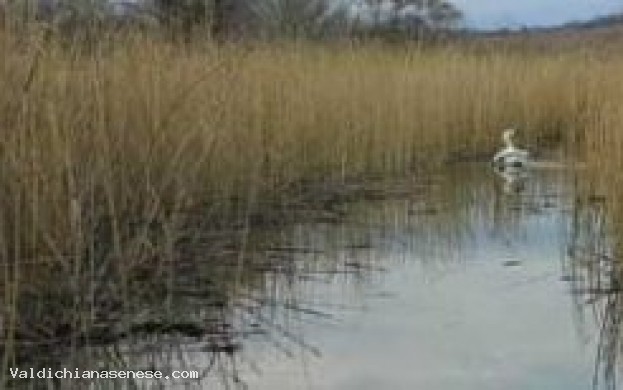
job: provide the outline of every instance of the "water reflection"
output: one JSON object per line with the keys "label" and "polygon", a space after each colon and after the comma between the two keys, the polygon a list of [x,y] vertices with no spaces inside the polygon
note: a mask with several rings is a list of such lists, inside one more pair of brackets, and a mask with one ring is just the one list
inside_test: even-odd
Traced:
{"label": "water reflection", "polygon": [[363,204],[354,212],[347,235],[325,226],[325,240],[339,239],[348,243],[359,232],[363,232],[387,271],[380,274],[381,282],[365,285],[366,311],[343,320],[339,326],[326,329],[320,326],[304,327],[305,333],[323,346],[324,358],[318,359],[302,356],[292,360],[272,362],[276,365],[251,382],[251,388],[301,388],[305,384],[312,388],[397,388],[465,389],[476,388],[589,388],[592,370],[592,359],[582,342],[577,343],[576,330],[570,317],[571,309],[565,283],[560,281],[559,268],[565,245],[565,211],[573,200],[571,184],[553,174],[528,185],[524,197],[509,197],[498,193],[490,172],[476,168],[446,172],[429,183],[428,192],[422,196],[381,202],[375,205]]}
{"label": "water reflection", "polygon": [[[618,293],[620,270],[604,259],[611,255],[612,244],[603,230],[605,213],[594,201],[581,201],[574,172],[549,170],[519,177],[499,177],[486,166],[457,166],[434,175],[400,180],[373,180],[365,185],[364,196],[340,205],[340,216],[263,230],[249,238],[244,256],[231,246],[205,246],[201,238],[180,249],[186,256],[167,270],[145,270],[141,296],[133,295],[131,311],[106,324],[106,330],[122,329],[116,338],[68,342],[50,346],[22,345],[14,363],[37,367],[77,367],[87,369],[197,370],[201,379],[185,381],[89,381],[90,388],[125,388],[376,389],[380,388],[403,389],[589,389],[594,385],[615,388],[622,302]],[[46,381],[59,388],[83,388],[87,383]],[[12,381],[14,387],[39,388],[41,381]],[[598,315],[585,311],[587,301]],[[317,213],[327,213],[326,204]]]}
{"label": "water reflection", "polygon": [[525,188],[526,182],[529,176],[529,170],[522,168],[516,168],[510,167],[498,166],[493,168],[493,171],[499,176],[503,183],[502,187],[504,192],[508,194],[514,194],[521,193]]}
{"label": "water reflection", "polygon": [[611,230],[611,221],[604,198],[592,194],[577,199],[577,205],[574,209],[573,220],[573,235],[565,266],[567,278],[571,284],[574,300],[578,313],[591,313],[597,320],[599,327],[593,383],[595,388],[617,389],[617,374],[620,369],[619,357],[623,346],[622,330],[623,300],[623,270],[619,259],[620,247],[615,238],[620,236]]}

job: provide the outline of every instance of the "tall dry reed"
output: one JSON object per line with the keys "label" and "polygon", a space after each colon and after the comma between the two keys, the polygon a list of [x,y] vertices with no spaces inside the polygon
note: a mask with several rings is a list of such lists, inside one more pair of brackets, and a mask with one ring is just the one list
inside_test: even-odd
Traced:
{"label": "tall dry reed", "polygon": [[[298,42],[245,45],[214,45],[204,40],[177,45],[138,33],[113,35],[85,48],[36,29],[27,34],[0,33],[0,252],[2,276],[3,328],[8,340],[27,323],[41,324],[41,313],[76,328],[89,328],[96,319],[93,307],[103,280],[112,277],[120,283],[115,298],[124,303],[131,294],[129,272],[162,257],[175,262],[175,243],[186,234],[185,216],[195,214],[217,227],[242,219],[261,208],[264,200],[287,198],[299,182],[407,172],[461,157],[488,156],[496,146],[501,128],[519,126],[523,141],[536,147],[559,143],[572,147],[586,159],[600,182],[612,186],[623,161],[619,155],[623,139],[619,131],[623,98],[622,55],[599,59],[581,52],[550,54],[539,51],[483,51],[454,46],[430,48],[353,44],[320,45]],[[47,288],[51,282],[60,303],[84,290],[90,291],[88,299],[74,300],[67,311],[31,310],[23,296]],[[54,284],[59,277],[65,278],[64,291]]]}
{"label": "tall dry reed", "polygon": [[614,113],[623,99],[617,70],[623,63],[623,56],[603,61],[571,53],[548,55],[540,53],[476,53],[456,47],[427,49],[338,44],[329,46],[295,43],[217,47],[203,41],[181,47],[136,34],[106,39],[87,53],[40,34],[16,37],[6,33],[0,37],[0,129],[3,133],[0,147],[1,217],[0,244],[7,258],[30,259],[45,254],[59,259],[72,251],[77,257],[101,238],[95,232],[106,223],[111,247],[120,254],[127,249],[124,239],[135,226],[174,215],[177,210],[202,204],[219,214],[256,201],[301,180],[406,171],[424,165],[439,164],[456,155],[487,154],[496,146],[501,127],[519,126],[523,140],[534,146],[560,140],[584,144],[593,149],[614,148],[620,137],[611,131],[620,122]]}

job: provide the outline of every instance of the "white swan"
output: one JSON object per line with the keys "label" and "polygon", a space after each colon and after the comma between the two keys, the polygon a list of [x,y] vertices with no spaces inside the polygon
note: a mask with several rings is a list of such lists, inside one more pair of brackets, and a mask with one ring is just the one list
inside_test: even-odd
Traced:
{"label": "white swan", "polygon": [[504,131],[502,136],[505,146],[504,148],[496,153],[493,158],[493,165],[499,169],[514,168],[526,168],[530,157],[528,151],[518,148],[513,144],[512,139],[515,133],[515,129],[508,129]]}

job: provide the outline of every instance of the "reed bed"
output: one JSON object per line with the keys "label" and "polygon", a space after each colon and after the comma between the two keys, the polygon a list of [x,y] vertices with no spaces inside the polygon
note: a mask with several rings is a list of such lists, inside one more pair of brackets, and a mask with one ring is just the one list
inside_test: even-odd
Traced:
{"label": "reed bed", "polygon": [[[306,179],[363,175],[374,172],[397,172],[442,163],[457,154],[487,154],[496,146],[501,127],[520,126],[524,139],[533,145],[561,139],[576,141],[596,127],[600,135],[611,128],[602,115],[623,100],[614,76],[623,58],[602,62],[567,53],[553,56],[516,53],[472,54],[456,47],[427,49],[338,44],[327,48],[303,43],[219,47],[204,43],[181,47],[142,36],[114,37],[86,54],[37,35],[19,38],[4,34],[0,43],[2,54],[0,112],[2,136],[2,246],[24,258],[47,252],[64,253],[70,247],[89,241],[85,226],[106,216],[114,226],[122,219],[150,220],[199,203],[224,211]],[[122,226],[115,226],[113,236],[121,235]]]}
{"label": "reed bed", "polygon": [[[523,141],[539,149],[557,144],[586,160],[597,183],[610,189],[618,188],[621,164],[623,83],[623,56],[594,57],[583,51],[550,53],[526,50],[477,50],[459,45],[428,48],[415,45],[389,47],[372,43],[335,43],[283,42],[217,45],[200,39],[179,45],[139,33],[111,34],[85,49],[36,28],[28,34],[0,33],[0,245],[4,351],[12,351],[11,342],[25,330],[43,336],[57,335],[59,327],[89,331],[107,308],[100,301],[131,302],[134,272],[150,269],[157,278],[165,276],[170,264],[182,260],[177,244],[195,234],[188,221],[199,217],[210,229],[249,228],[249,219],[269,202],[286,202],[301,195],[302,183],[346,180],[374,175],[408,174],[460,159],[488,157],[497,145],[502,127],[519,126]],[[4,367],[16,356],[5,353]]]}

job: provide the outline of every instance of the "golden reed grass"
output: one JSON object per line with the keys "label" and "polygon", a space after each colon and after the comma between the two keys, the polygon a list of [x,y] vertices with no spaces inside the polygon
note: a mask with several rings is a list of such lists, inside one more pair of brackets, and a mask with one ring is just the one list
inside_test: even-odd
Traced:
{"label": "golden reed grass", "polygon": [[[14,358],[17,333],[52,334],[59,323],[87,333],[97,320],[97,300],[129,302],[132,294],[131,269],[163,257],[175,262],[175,242],[186,233],[184,215],[195,214],[217,226],[246,217],[266,200],[291,196],[291,189],[303,181],[364,177],[369,174],[403,174],[439,165],[458,156],[489,156],[496,149],[502,127],[519,126],[523,143],[536,147],[559,142],[587,162],[591,191],[605,194],[614,216],[613,221],[623,232],[623,211],[620,206],[623,135],[623,54],[595,55],[596,50],[550,51],[498,45],[493,49],[465,44],[430,48],[359,43],[316,44],[300,42],[216,45],[200,40],[180,45],[138,33],[112,35],[89,46],[75,45],[35,28],[28,34],[0,33],[0,285],[2,289],[3,368]],[[159,275],[166,266],[157,265],[154,272]]]}
{"label": "golden reed grass", "polygon": [[620,155],[623,93],[622,56],[593,57],[582,51],[552,54],[526,50],[472,50],[456,46],[431,48],[387,47],[377,44],[315,44],[296,42],[251,45],[215,45],[202,41],[179,46],[135,33],[103,39],[87,52],[36,32],[18,36],[5,31],[0,37],[0,246],[4,260],[62,261],[85,257],[105,239],[113,256],[140,258],[139,253],[153,251],[159,244],[149,241],[146,227],[156,221],[174,231],[180,211],[206,212],[206,218],[234,218],[266,197],[280,196],[282,190],[300,181],[357,176],[372,173],[408,172],[415,168],[437,165],[457,154],[488,154],[496,147],[501,128],[519,126],[524,141],[534,146],[558,139],[581,148],[592,165],[607,166],[615,176],[622,161]]}

